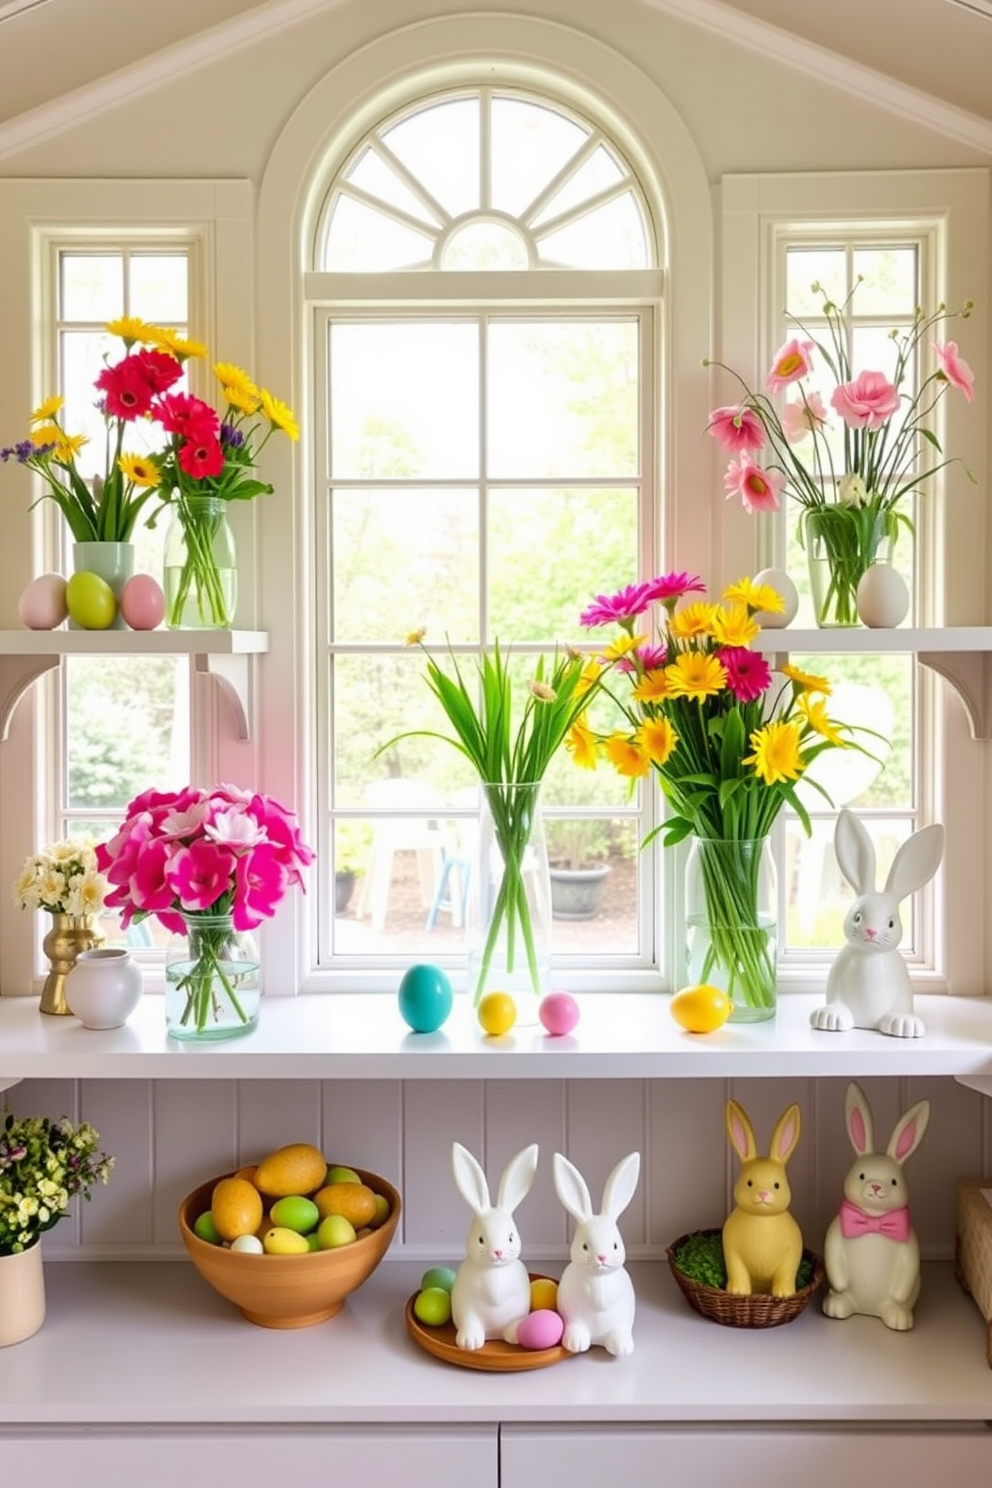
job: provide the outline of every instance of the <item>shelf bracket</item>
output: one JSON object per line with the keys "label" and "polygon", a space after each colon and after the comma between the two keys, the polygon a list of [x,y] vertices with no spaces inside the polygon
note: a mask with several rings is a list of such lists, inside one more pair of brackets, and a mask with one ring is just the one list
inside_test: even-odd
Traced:
{"label": "shelf bracket", "polygon": [[195,673],[212,678],[227,699],[234,717],[237,739],[244,740],[250,739],[251,687],[250,655],[242,653],[228,654],[196,654],[193,659]]}
{"label": "shelf bracket", "polygon": [[986,651],[957,651],[953,652],[921,651],[917,653],[920,662],[949,682],[960,698],[967,714],[972,738],[977,741],[988,741],[992,736],[992,720],[989,702],[992,685],[992,654]]}
{"label": "shelf bracket", "polygon": [[40,654],[36,655],[0,655],[0,741],[6,741],[9,736],[10,722],[19,700],[32,684],[47,671],[52,670],[59,666],[60,658],[59,654]]}

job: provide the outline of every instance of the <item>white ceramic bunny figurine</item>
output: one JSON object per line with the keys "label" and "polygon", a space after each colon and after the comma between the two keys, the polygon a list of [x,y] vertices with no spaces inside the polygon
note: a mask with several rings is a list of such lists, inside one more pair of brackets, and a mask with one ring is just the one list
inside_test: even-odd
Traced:
{"label": "white ceramic bunny figurine", "polygon": [[920,1290],[920,1258],[917,1238],[911,1226],[903,1165],[921,1143],[930,1116],[929,1101],[918,1102],[900,1118],[894,1129],[885,1154],[874,1153],[873,1123],[869,1105],[858,1084],[851,1082],[845,1097],[845,1117],[848,1133],[857,1156],[845,1179],[841,1209],[828,1228],[823,1254],[829,1289],[822,1307],[827,1316],[844,1319],[856,1313],[879,1317],[890,1329],[907,1330],[913,1327],[913,1310]]}
{"label": "white ceramic bunny figurine", "polygon": [[641,1155],[635,1152],[624,1157],[611,1171],[605,1182],[601,1212],[594,1213],[589,1189],[579,1170],[559,1152],[553,1155],[554,1186],[561,1204],[578,1223],[570,1248],[570,1261],[559,1282],[556,1307],[564,1322],[563,1345],[570,1353],[583,1352],[593,1345],[602,1345],[611,1355],[627,1355],[633,1352],[634,1288],[624,1265],[626,1250],[616,1220],[631,1201],[637,1185]]}
{"label": "white ceramic bunny figurine", "polygon": [[530,1190],[537,1169],[538,1147],[535,1143],[518,1153],[508,1162],[500,1180],[496,1203],[492,1206],[485,1174],[474,1156],[456,1141],[451,1152],[456,1188],[475,1214],[467,1237],[467,1257],[459,1267],[451,1294],[451,1307],[458,1348],[470,1351],[482,1348],[488,1338],[501,1338],[515,1344],[517,1326],[530,1310],[530,1277],[520,1257],[522,1243],[512,1214]]}
{"label": "white ceramic bunny figurine", "polygon": [[897,1037],[921,1037],[926,1029],[914,1010],[912,985],[905,960],[897,948],[902,937],[899,902],[928,882],[938,869],[944,848],[944,828],[934,823],[915,833],[898,848],[882,891],[875,888],[875,850],[868,833],[856,814],[842,808],[834,831],[837,862],[857,895],[843,922],[847,944],[838,951],[828,974],[825,1003],[810,1014],[811,1025],[818,1030],[847,1031],[854,1027],[872,1029]]}

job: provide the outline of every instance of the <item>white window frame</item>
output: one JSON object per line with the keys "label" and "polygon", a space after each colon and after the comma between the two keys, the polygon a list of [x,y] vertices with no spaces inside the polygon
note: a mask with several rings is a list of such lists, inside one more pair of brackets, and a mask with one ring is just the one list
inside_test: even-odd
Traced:
{"label": "white window frame", "polygon": [[[983,294],[988,247],[989,182],[986,170],[960,170],[727,176],[722,180],[722,331],[719,358],[752,382],[769,362],[781,332],[781,244],[792,235],[854,231],[927,239],[932,267],[926,293],[952,307]],[[943,821],[950,845],[932,893],[921,902],[921,955],[913,977],[919,989],[975,995],[983,990],[989,848],[973,827],[985,810],[985,763],[981,745],[971,739],[961,701],[920,667],[923,718],[932,720],[932,738],[919,740],[921,819]],[[920,625],[973,624],[981,619],[985,587],[984,552],[973,536],[984,529],[983,498],[987,486],[983,421],[979,405],[948,399],[942,407],[945,450],[962,459],[977,479],[972,487],[958,471],[923,503],[918,530],[918,616]],[[989,385],[981,311],[961,334],[980,389]],[[822,959],[783,970],[781,985],[803,990],[822,986]],[[725,524],[723,552],[746,551],[748,517],[731,508]],[[781,558],[781,530],[764,523],[755,554],[760,568]]]}

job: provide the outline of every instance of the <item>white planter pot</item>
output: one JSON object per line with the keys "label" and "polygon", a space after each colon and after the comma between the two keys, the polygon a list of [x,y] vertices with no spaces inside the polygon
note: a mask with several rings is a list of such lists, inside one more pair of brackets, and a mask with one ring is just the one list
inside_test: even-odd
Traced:
{"label": "white planter pot", "polygon": [[17,1254],[0,1256],[0,1347],[16,1344],[30,1337],[40,1329],[45,1317],[45,1297],[41,1242],[38,1240],[26,1250]]}
{"label": "white planter pot", "polygon": [[91,1029],[109,1029],[122,1026],[141,998],[143,987],[141,971],[127,948],[101,948],[81,952],[66,980],[65,995],[70,1012],[81,1020],[84,1026]]}

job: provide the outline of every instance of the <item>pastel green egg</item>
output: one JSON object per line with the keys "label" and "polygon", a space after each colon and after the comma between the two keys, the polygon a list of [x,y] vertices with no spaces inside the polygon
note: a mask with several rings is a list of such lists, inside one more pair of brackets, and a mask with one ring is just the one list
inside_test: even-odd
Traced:
{"label": "pastel green egg", "polygon": [[450,1292],[456,1278],[456,1272],[451,1268],[440,1266],[434,1266],[425,1271],[421,1279],[420,1286],[422,1290],[437,1288]]}
{"label": "pastel green egg", "polygon": [[74,574],[67,580],[65,595],[66,605],[69,616],[80,628],[97,630],[109,628],[117,613],[117,600],[110,586],[95,573],[83,571]]}
{"label": "pastel green egg", "polygon": [[451,1320],[451,1293],[443,1287],[428,1287],[420,1291],[414,1301],[414,1313],[421,1322],[431,1327],[439,1327]]}
{"label": "pastel green egg", "polygon": [[201,1239],[211,1244],[217,1245],[221,1244],[221,1237],[218,1232],[211,1213],[209,1209],[198,1217],[193,1226],[194,1233]]}
{"label": "pastel green egg", "polygon": [[315,1204],[308,1198],[301,1196],[286,1196],[279,1199],[270,1209],[273,1226],[288,1228],[302,1235],[314,1230],[320,1221],[320,1214]]}

